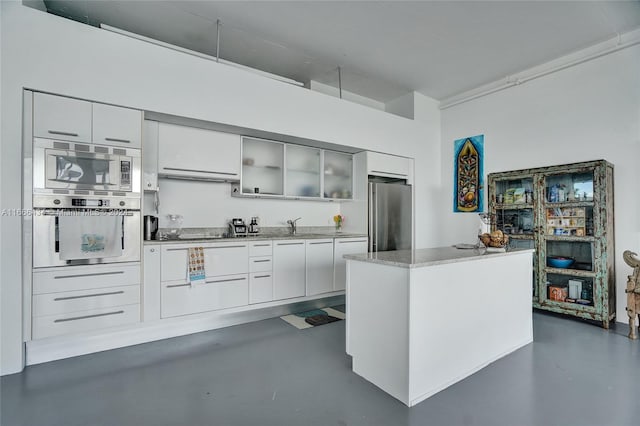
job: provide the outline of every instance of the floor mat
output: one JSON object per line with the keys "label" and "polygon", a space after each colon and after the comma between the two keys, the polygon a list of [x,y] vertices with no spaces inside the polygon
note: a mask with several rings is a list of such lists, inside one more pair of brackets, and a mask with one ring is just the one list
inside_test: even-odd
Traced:
{"label": "floor mat", "polygon": [[326,308],[317,309],[284,316],[279,317],[291,325],[299,329],[305,329],[326,324],[337,321],[344,320],[345,316],[344,313],[330,307],[324,307]]}

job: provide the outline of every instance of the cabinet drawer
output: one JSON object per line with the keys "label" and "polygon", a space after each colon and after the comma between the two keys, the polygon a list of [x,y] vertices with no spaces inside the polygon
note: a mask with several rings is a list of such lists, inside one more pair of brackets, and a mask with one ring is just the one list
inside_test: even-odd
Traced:
{"label": "cabinet drawer", "polygon": [[107,287],[131,285],[136,285],[140,284],[140,264],[137,263],[129,265],[107,265],[62,267],[44,271],[37,271],[33,273],[33,294],[38,294],[93,289]]}
{"label": "cabinet drawer", "polygon": [[253,257],[249,259],[249,272],[257,272],[272,271],[272,256],[265,256],[263,257]]}
{"label": "cabinet drawer", "polygon": [[271,273],[258,272],[259,273],[250,274],[249,293],[249,303],[251,304],[268,302],[273,300],[273,278]]}
{"label": "cabinet drawer", "polygon": [[43,316],[34,318],[32,323],[33,325],[32,335],[33,339],[38,339],[65,334],[69,334],[136,323],[140,321],[140,308],[139,304],[96,309],[72,313]]}
{"label": "cabinet drawer", "polygon": [[103,104],[93,103],[93,121],[92,138],[94,143],[99,144],[125,146],[123,147],[137,148],[141,148],[142,126],[142,111]]}
{"label": "cabinet drawer", "polygon": [[273,243],[270,241],[257,241],[249,243],[249,256],[253,257],[262,256],[272,256]]}
{"label": "cabinet drawer", "polygon": [[64,97],[39,93],[34,93],[33,118],[33,131],[35,137],[85,142],[90,143],[92,139],[92,106],[91,102]]}
{"label": "cabinet drawer", "polygon": [[75,291],[43,294],[33,296],[33,316],[35,317],[51,315],[64,314],[73,312],[104,308],[123,305],[138,304],[140,301],[140,285],[134,285],[132,286],[127,286]]}
{"label": "cabinet drawer", "polygon": [[248,304],[249,283],[248,274],[236,275],[207,278],[206,283],[193,286],[178,282],[162,282],[161,313],[162,318],[191,314],[240,306]]}
{"label": "cabinet drawer", "polygon": [[[206,277],[211,277],[223,275],[242,274],[248,272],[248,243],[222,243],[218,244],[201,245],[204,247]],[[187,282],[187,260],[188,246],[181,246],[162,247],[161,276],[162,281],[172,281],[179,280]]]}

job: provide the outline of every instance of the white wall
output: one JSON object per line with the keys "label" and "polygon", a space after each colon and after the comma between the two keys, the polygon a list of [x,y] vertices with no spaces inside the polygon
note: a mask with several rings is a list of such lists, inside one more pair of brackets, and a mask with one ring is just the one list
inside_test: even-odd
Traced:
{"label": "white wall", "polygon": [[[429,178],[438,167],[439,158],[431,151],[438,151],[437,131],[429,128],[430,123],[438,124],[438,118],[425,118],[421,122],[409,120],[240,70],[46,14],[14,2],[0,2],[1,12],[2,107],[0,208],[21,207],[21,192],[17,183],[21,178],[21,147],[22,89],[28,88],[174,115],[237,126],[416,158],[416,188],[428,184],[419,180]],[[1,338],[2,342],[2,374],[19,371],[22,366],[21,322],[20,219],[3,217],[1,226],[2,238],[0,245],[2,251],[0,283],[2,302]],[[427,246],[430,236],[424,233],[435,216],[429,209],[434,205],[428,202],[429,192],[416,191],[417,245]]]}
{"label": "white wall", "polygon": [[622,260],[622,252],[626,249],[640,252],[640,222],[638,194],[640,146],[640,46],[635,46],[476,100],[442,110],[442,177],[441,212],[443,237],[445,243],[474,242],[478,220],[476,214],[452,214],[452,169],[453,141],[467,136],[485,134],[485,173],[600,159],[605,159],[615,165],[615,219],[617,298],[617,321],[628,321],[625,310],[626,300],[624,292],[626,277],[631,271]]}

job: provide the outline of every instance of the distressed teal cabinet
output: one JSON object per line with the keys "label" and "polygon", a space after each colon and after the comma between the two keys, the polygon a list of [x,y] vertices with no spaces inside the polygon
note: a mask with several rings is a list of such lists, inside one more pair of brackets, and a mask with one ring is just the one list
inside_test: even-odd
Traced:
{"label": "distressed teal cabinet", "polygon": [[599,322],[606,328],[615,317],[615,300],[613,178],[613,165],[603,160],[594,161],[488,174],[489,205],[493,230],[499,229],[510,236],[510,247],[535,248],[532,294],[534,308],[560,313]]}

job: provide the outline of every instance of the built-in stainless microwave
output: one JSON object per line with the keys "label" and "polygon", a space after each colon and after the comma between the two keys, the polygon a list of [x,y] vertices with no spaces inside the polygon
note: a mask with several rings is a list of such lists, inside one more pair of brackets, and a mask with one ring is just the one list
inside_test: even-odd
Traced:
{"label": "built-in stainless microwave", "polygon": [[43,193],[47,194],[56,193],[91,191],[99,195],[139,196],[140,192],[141,157],[139,149],[123,148],[118,147],[83,143],[77,143],[39,138],[35,138],[33,154],[33,181],[34,193]]}

